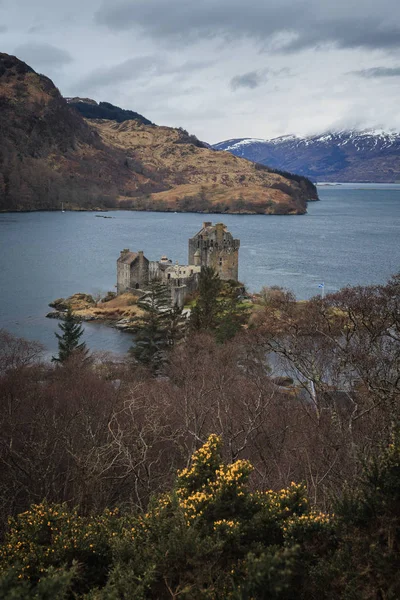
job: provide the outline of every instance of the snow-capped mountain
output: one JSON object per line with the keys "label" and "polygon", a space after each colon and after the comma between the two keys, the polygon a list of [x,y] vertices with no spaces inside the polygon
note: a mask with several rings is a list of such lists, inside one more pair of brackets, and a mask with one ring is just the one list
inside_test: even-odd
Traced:
{"label": "snow-capped mountain", "polygon": [[238,156],[276,168],[304,175],[316,181],[371,182],[400,182],[400,132],[371,129],[362,131],[344,130],[306,137],[287,135],[270,139],[245,138],[228,140],[214,145],[214,149],[228,151]]}

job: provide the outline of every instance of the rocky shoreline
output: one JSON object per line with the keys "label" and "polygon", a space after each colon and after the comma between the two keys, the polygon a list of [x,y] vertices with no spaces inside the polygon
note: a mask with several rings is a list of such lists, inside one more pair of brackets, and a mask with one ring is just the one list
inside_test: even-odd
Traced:
{"label": "rocky shoreline", "polygon": [[123,294],[117,297],[114,292],[109,292],[106,296],[98,300],[93,298],[90,294],[78,293],[66,298],[60,298],[49,303],[49,307],[55,309],[46,314],[46,318],[62,320],[66,318],[65,317],[68,307],[70,307],[76,320],[82,322],[97,322],[124,331],[132,333],[136,331],[142,312],[137,305],[137,297],[132,294]]}

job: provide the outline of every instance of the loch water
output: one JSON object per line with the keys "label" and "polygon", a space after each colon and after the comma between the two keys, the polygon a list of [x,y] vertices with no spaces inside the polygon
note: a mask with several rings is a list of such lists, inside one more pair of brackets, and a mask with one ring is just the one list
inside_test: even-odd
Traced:
{"label": "loch water", "polygon": [[[187,262],[187,240],[199,230],[203,220],[225,223],[235,238],[241,239],[239,258],[239,278],[253,292],[264,286],[278,285],[291,289],[300,300],[319,294],[318,284],[324,281],[326,294],[347,285],[363,285],[383,283],[393,274],[400,271],[400,185],[340,184],[319,187],[320,202],[309,203],[307,214],[302,216],[216,215],[114,211],[106,213],[78,212],[0,213],[0,327],[16,335],[42,342],[50,355],[58,350],[55,335],[58,321],[44,318],[50,301],[79,292],[94,294],[116,289],[116,260],[121,249],[144,250],[147,257],[154,260],[165,254],[174,261]],[[131,335],[97,323],[87,323],[85,327],[85,340],[90,349],[108,351],[119,354],[125,353],[131,345]],[[113,218],[100,218],[97,214]]]}

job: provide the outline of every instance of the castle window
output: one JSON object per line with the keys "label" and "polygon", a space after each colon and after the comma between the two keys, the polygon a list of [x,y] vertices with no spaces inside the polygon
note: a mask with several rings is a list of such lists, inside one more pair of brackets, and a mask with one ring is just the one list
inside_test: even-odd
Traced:
{"label": "castle window", "polygon": [[171,276],[169,272],[167,275],[167,279],[170,279]]}
{"label": "castle window", "polygon": [[135,289],[139,289],[139,283],[136,283],[135,288]]}
{"label": "castle window", "polygon": [[199,249],[200,245],[200,241],[197,242],[197,246]]}
{"label": "castle window", "polygon": [[178,278],[177,284],[179,288],[180,285],[180,280]]}
{"label": "castle window", "polygon": [[193,270],[192,268],[190,273],[191,273],[192,276],[193,274]]}
{"label": "castle window", "polygon": [[222,259],[220,256],[219,261],[219,265],[222,266]]}

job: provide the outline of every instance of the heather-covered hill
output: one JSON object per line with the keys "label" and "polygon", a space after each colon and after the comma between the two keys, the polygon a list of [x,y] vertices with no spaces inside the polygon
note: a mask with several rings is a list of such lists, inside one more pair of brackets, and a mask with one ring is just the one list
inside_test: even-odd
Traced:
{"label": "heather-covered hill", "polygon": [[136,186],[135,174],[126,167],[124,153],[105,146],[97,132],[90,127],[80,115],[70,108],[50,79],[37,73],[16,58],[5,54],[0,54],[0,129],[2,137],[0,148],[0,210],[13,210],[55,209],[61,207],[61,202],[68,203],[72,208],[100,206],[116,196],[120,190]]}
{"label": "heather-covered hill", "polygon": [[178,206],[179,210],[190,210],[232,212],[255,212],[276,214],[299,213],[305,212],[307,199],[316,199],[315,187],[308,187],[304,179],[289,179],[261,165],[257,165],[229,154],[212,151],[182,129],[143,126],[136,121],[130,121],[119,124],[111,121],[97,120],[91,122],[105,144],[126,152],[130,157],[130,161],[142,164],[146,172],[159,173],[168,189],[152,194],[150,201],[160,203],[168,207]]}
{"label": "heather-covered hill", "polygon": [[[108,207],[156,210],[238,212],[273,214],[301,214],[305,212],[308,199],[315,199],[316,191],[307,187],[302,179],[289,179],[266,168],[221,152],[215,152],[184,130],[145,124],[137,119],[119,122],[108,119],[86,119],[63,98],[50,79],[37,73],[23,62],[6,54],[0,54],[0,129],[2,136],[0,151],[0,210],[22,210],[59,209],[62,203],[69,209],[84,209]],[[119,107],[113,107],[118,117]]]}

